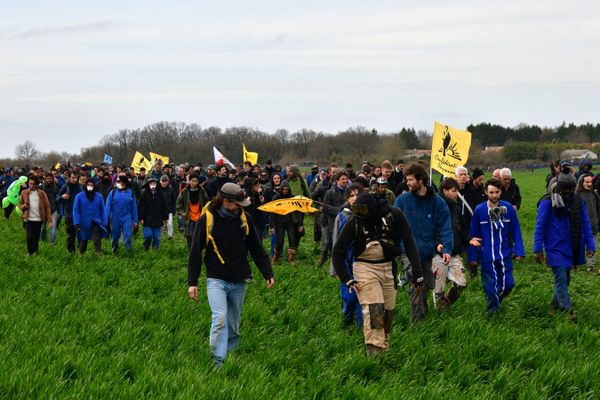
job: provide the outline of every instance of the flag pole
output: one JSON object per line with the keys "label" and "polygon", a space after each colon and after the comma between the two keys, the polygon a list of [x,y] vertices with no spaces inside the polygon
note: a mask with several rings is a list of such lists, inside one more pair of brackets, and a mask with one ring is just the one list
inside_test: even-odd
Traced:
{"label": "flag pole", "polygon": [[430,167],[430,171],[429,178],[430,178],[429,185],[432,186],[432,173],[433,169],[431,165]]}

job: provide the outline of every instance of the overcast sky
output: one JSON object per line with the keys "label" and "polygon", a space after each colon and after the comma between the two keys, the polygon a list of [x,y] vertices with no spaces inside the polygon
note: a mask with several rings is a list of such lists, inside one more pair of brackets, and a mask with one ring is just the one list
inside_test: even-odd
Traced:
{"label": "overcast sky", "polygon": [[138,128],[161,120],[227,127],[245,125],[265,130],[310,128],[333,133],[358,124],[384,132],[399,130],[402,126],[431,130],[435,119],[461,129],[471,123],[490,122],[513,126],[522,122],[554,127],[564,121],[600,123],[600,3],[596,1],[353,1],[305,0],[169,1],[76,1],[3,1],[0,34],[0,157],[13,157],[15,146],[30,138],[44,153],[51,150],[76,152],[123,128]]}

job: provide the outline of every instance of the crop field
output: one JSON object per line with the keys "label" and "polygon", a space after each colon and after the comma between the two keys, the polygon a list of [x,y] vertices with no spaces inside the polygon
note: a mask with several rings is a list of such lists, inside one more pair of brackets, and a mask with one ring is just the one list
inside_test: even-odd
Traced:
{"label": "crop field", "polygon": [[56,244],[41,243],[39,255],[26,259],[25,234],[17,214],[0,222],[0,395],[2,399],[36,398],[289,399],[421,398],[474,399],[516,398],[529,399],[600,398],[600,276],[582,271],[573,274],[570,290],[578,321],[571,322],[562,314],[551,315],[549,305],[553,290],[553,278],[548,268],[533,262],[532,249],[535,206],[544,189],[545,170],[515,174],[524,198],[520,217],[527,255],[525,261],[514,265],[516,286],[495,317],[487,318],[480,278],[473,279],[451,310],[431,311],[427,320],[414,328],[410,324],[406,290],[400,287],[389,351],[377,358],[366,358],[362,334],[355,328],[342,326],[338,282],[328,275],[328,269],[315,267],[319,247],[312,242],[312,225],[309,221],[295,267],[282,262],[275,266],[276,286],[269,291],[255,268],[255,281],[249,285],[242,320],[240,347],[227,358],[221,370],[213,370],[208,341],[211,314],[206,300],[205,273],[200,276],[200,302],[194,303],[187,296],[187,263],[185,239],[177,233],[174,241],[163,240],[159,251],[142,252],[141,233],[134,242],[134,256],[129,256],[122,250],[114,257],[106,240],[103,244],[104,256],[95,257],[91,243],[85,256],[67,254],[63,223]]}

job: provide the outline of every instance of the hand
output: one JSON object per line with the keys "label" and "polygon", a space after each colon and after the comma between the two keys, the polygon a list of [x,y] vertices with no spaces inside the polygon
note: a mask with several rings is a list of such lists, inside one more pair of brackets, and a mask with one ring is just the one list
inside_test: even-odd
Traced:
{"label": "hand", "polygon": [[469,242],[469,244],[476,247],[480,247],[481,245],[481,241],[482,239],[477,237],[473,237]]}
{"label": "hand", "polygon": [[[139,221],[139,224],[143,226],[144,224],[144,220],[143,219]],[[137,224],[134,224],[134,229],[136,225]]]}
{"label": "hand", "polygon": [[593,257],[595,255],[595,251],[587,251],[587,257]]}
{"label": "hand", "polygon": [[443,256],[443,261],[445,265],[448,265],[450,263],[451,259],[451,258],[450,254],[446,253],[444,253]]}
{"label": "hand", "polygon": [[75,230],[78,231],[80,230],[80,226],[81,225],[77,224],[75,225],[74,226]]}
{"label": "hand", "polygon": [[270,234],[273,235],[275,234],[275,229],[274,228],[270,228]]}
{"label": "hand", "polygon": [[543,253],[535,253],[534,256],[536,262],[540,264],[544,262],[544,257]]}
{"label": "hand", "polygon": [[519,208],[515,205],[513,205],[514,210],[517,211],[518,209]]}
{"label": "hand", "polygon": [[267,288],[270,289],[275,285],[275,279],[276,278],[272,277],[266,280],[266,282]]}
{"label": "hand", "polygon": [[134,223],[133,225],[133,229],[137,229],[139,227],[138,223]]}
{"label": "hand", "polygon": [[184,218],[185,218],[187,214],[185,212],[183,213],[179,214]]}
{"label": "hand", "polygon": [[68,195],[70,194],[66,193],[61,196],[63,199],[68,200],[70,196]]}
{"label": "hand", "polygon": [[442,244],[438,244],[436,248],[436,251],[441,254],[443,249],[443,245]]}
{"label": "hand", "polygon": [[354,292],[358,293],[361,289],[362,287],[360,283],[356,281],[355,282],[355,283],[349,287],[348,288],[348,292],[351,293],[354,291]]}
{"label": "hand", "polygon": [[300,233],[304,232],[304,228],[303,226],[299,226],[298,228],[298,232]]}
{"label": "hand", "polygon": [[188,288],[188,294],[190,298],[196,302],[198,302],[198,286],[191,286],[189,287]]}
{"label": "hand", "polygon": [[516,255],[515,260],[519,262],[523,260],[524,260],[524,256],[517,256]]}

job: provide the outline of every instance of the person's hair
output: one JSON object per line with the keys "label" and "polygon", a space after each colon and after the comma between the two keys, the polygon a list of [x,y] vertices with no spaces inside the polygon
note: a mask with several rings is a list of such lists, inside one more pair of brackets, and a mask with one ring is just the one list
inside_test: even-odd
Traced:
{"label": "person's hair", "polygon": [[364,191],[364,187],[360,184],[355,182],[356,183],[352,183],[347,189],[345,195],[346,199],[348,199],[353,191],[358,191],[359,194],[363,192]]}
{"label": "person's hair", "polygon": [[45,174],[44,177],[45,178],[49,177],[54,178],[53,174],[49,172]]}
{"label": "person's hair", "polygon": [[381,168],[383,169],[387,169],[392,170],[393,168],[392,164],[387,160],[381,163]]}
{"label": "person's hair", "polygon": [[418,181],[426,182],[428,179],[428,175],[425,169],[421,164],[417,163],[413,163],[406,168],[403,175],[407,176],[411,175]]}
{"label": "person's hair", "polygon": [[343,171],[341,171],[335,174],[334,179],[336,182],[343,176],[347,176],[345,177],[348,178],[348,176],[347,172]]}
{"label": "person's hair", "polygon": [[466,167],[462,166],[457,166],[455,169],[455,175],[458,176],[461,171],[463,171],[468,174],[468,169]]}
{"label": "person's hair", "polygon": [[218,210],[219,209],[223,206],[224,198],[220,193],[218,193],[210,200],[211,204],[214,208]]}
{"label": "person's hair", "polygon": [[168,175],[163,175],[160,179],[161,183],[162,181],[169,182],[170,180],[170,179]]}
{"label": "person's hair", "polygon": [[69,173],[69,179],[71,176],[75,176],[75,177],[79,178],[79,173],[77,171],[73,170],[72,169]]}
{"label": "person's hair", "polygon": [[79,175],[79,177],[86,177],[86,178],[88,177],[88,173],[87,172],[82,170]]}
{"label": "person's hair", "polygon": [[142,172],[146,172],[146,168],[144,167],[140,167],[139,171]]}
{"label": "person's hair", "polygon": [[508,168],[502,168],[500,171],[500,175],[501,177],[506,176],[512,177],[511,170]]}
{"label": "person's hair", "polygon": [[243,165],[248,165],[246,166],[252,167],[252,163],[249,161],[247,160],[243,162]]}
{"label": "person's hair", "polygon": [[493,186],[501,190],[502,190],[502,184],[499,180],[492,178],[485,182],[485,190],[487,191],[488,186]]}
{"label": "person's hair", "polygon": [[440,185],[440,192],[444,193],[443,192],[444,190],[459,189],[459,185],[456,179],[449,177],[445,179],[444,179]]}
{"label": "person's hair", "polygon": [[403,159],[399,159],[396,163],[396,165],[400,164],[404,164],[404,160]]}
{"label": "person's hair", "polygon": [[195,179],[199,181],[199,175],[194,173],[191,173],[188,178],[188,181],[192,181],[190,180]]}
{"label": "person's hair", "polygon": [[39,177],[37,175],[31,174],[28,176],[28,180],[30,181],[34,181],[36,185],[39,184]]}
{"label": "person's hair", "polygon": [[345,168],[349,169],[347,168],[353,168],[352,164],[351,163],[347,163],[345,167]]}

